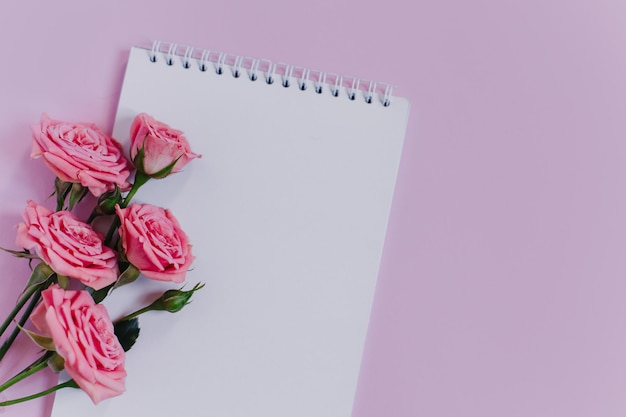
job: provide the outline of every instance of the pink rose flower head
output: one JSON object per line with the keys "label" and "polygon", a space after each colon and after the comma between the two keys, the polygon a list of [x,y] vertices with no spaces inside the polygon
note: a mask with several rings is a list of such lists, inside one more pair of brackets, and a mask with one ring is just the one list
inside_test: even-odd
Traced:
{"label": "pink rose flower head", "polygon": [[118,274],[117,257],[115,252],[103,244],[102,235],[96,232],[88,225],[80,221],[72,214],[66,211],[53,212],[45,207],[38,205],[30,200],[23,214],[23,222],[17,225],[16,245],[29,250],[34,249],[35,253],[58,274],[78,279],[84,284],[97,290],[105,287],[115,282]]}
{"label": "pink rose flower head", "polygon": [[114,328],[106,308],[100,304],[95,304],[92,298],[87,291],[64,290],[56,284],[42,292],[42,301],[32,313],[31,320],[35,326],[44,336],[52,338],[57,354],[63,358],[65,370],[81,389],[86,392],[94,403],[122,394],[125,390],[125,353],[114,333]]}
{"label": "pink rose flower head", "polygon": [[[162,178],[171,173],[179,172],[189,161],[202,156],[192,152],[187,140],[181,131],[172,128],[166,124],[156,120],[144,112],[135,117],[130,129],[131,145],[130,155],[137,169],[141,172],[156,178]],[[168,172],[168,167],[174,164],[173,168]]]}
{"label": "pink rose flower head", "polygon": [[79,183],[88,188],[93,195],[97,197],[106,191],[112,190],[115,184],[123,190],[127,190],[131,186],[127,180],[130,174],[130,163],[123,155],[121,145],[111,137],[103,133],[94,124],[80,123],[74,123],[52,120],[48,115],[42,114],[40,123],[32,126],[33,140],[31,157],[36,158],[43,157],[45,164],[52,170],[55,175],[65,182]]}
{"label": "pink rose flower head", "polygon": [[118,205],[117,213],[121,223],[119,230],[123,249],[129,262],[135,266],[142,274],[151,279],[179,283],[184,281],[187,272],[194,258],[191,252],[191,247],[187,236],[181,228],[177,220],[168,210],[147,204],[133,204],[122,210]]}

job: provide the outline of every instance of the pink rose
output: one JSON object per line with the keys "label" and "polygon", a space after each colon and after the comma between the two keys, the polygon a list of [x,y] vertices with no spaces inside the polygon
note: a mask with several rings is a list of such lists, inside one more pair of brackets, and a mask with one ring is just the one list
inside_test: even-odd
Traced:
{"label": "pink rose", "polygon": [[147,204],[133,204],[123,210],[118,206],[116,210],[121,222],[119,230],[123,248],[129,261],[147,277],[152,279],[179,283],[184,281],[186,273],[192,262],[191,246],[186,235],[173,215],[167,210]]}
{"label": "pink rose", "polygon": [[[135,117],[130,129],[131,143],[130,155],[138,170],[150,176],[162,177],[170,173],[161,174],[160,172],[175,162],[171,173],[179,172],[191,160],[202,156],[192,152],[188,142],[181,131],[174,129],[144,113],[141,113]],[[143,148],[143,160],[137,156]]]}
{"label": "pink rose", "polygon": [[78,279],[84,284],[97,290],[107,286],[115,282],[118,274],[117,256],[114,251],[103,244],[102,236],[85,223],[81,222],[72,214],[66,211],[53,212],[45,207],[38,205],[32,201],[28,201],[27,206],[23,214],[24,223],[18,224],[16,242],[18,246],[29,250],[34,249],[37,255],[58,274]]}
{"label": "pink rose", "polygon": [[125,353],[114,333],[113,325],[105,307],[95,303],[87,291],[64,290],[56,284],[42,292],[42,301],[32,313],[31,320],[35,326],[44,336],[52,338],[56,351],[64,360],[65,369],[82,390],[86,392],[94,403],[122,394],[125,390]]}
{"label": "pink rose", "polygon": [[47,114],[43,114],[40,123],[32,127],[33,133],[32,158],[43,157],[45,163],[62,181],[82,184],[89,189],[91,193],[97,197],[105,192],[113,189],[115,184],[123,190],[127,190],[131,186],[127,180],[130,174],[130,164],[123,155],[121,145],[111,137],[103,133],[93,124],[63,122],[50,119]]}

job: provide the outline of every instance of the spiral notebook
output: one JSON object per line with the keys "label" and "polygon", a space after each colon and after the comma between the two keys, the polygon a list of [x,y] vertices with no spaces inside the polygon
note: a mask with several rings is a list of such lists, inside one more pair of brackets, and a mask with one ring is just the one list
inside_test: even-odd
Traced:
{"label": "spiral notebook", "polygon": [[[185,132],[193,150],[204,155],[180,172],[164,180],[148,182],[135,199],[170,208],[190,237],[196,259],[187,277],[188,286],[204,281],[206,287],[196,294],[193,302],[178,314],[158,313],[142,316],[140,341],[127,354],[127,393],[94,406],[80,390],[61,390],[55,398],[53,417],[103,416],[268,417],[347,417],[351,415],[409,110],[409,100],[392,95],[391,86],[284,64],[158,42],[151,48],[131,48],[113,134],[128,148],[130,122],[137,113],[145,112]],[[172,286],[143,279],[105,300],[114,318],[128,312],[153,295]]]}

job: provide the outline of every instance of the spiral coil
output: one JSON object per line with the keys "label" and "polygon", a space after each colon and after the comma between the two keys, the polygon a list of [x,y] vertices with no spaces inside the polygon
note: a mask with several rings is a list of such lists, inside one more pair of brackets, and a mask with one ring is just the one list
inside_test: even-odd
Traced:
{"label": "spiral coil", "polygon": [[261,78],[268,84],[273,84],[278,80],[280,85],[287,89],[294,86],[303,91],[312,87],[317,94],[329,93],[336,98],[344,95],[350,100],[355,101],[358,97],[369,104],[377,102],[388,108],[391,104],[393,86],[389,84],[363,80],[353,77],[342,76],[337,74],[280,63],[274,63],[270,60],[253,58],[179,45],[174,43],[166,43],[155,40],[149,52],[149,60],[155,63],[163,59],[166,65],[172,66],[179,62],[185,69],[194,68],[204,72],[212,70],[219,74],[224,74],[227,70],[233,77],[238,78],[246,73],[249,80],[256,81]]}

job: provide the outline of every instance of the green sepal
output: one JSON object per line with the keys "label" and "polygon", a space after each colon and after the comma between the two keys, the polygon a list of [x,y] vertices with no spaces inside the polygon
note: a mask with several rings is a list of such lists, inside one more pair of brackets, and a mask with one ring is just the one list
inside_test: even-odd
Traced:
{"label": "green sepal", "polygon": [[168,290],[164,293],[160,299],[162,303],[163,308],[162,309],[173,313],[177,312],[183,309],[186,305],[190,304],[190,300],[194,293],[202,288],[206,285],[203,283],[197,283],[191,290],[185,291],[181,288],[177,290]]}
{"label": "green sepal", "polygon": [[161,179],[167,177],[171,172],[178,161],[182,156],[182,155],[177,158],[171,163],[162,169],[155,173],[151,174],[150,175],[151,178],[157,179]]}
{"label": "green sepal", "polygon": [[114,284],[111,284],[99,290],[94,290],[90,288],[88,289],[91,293],[91,295],[95,303],[98,304],[102,302],[108,295],[112,288],[113,288]]}
{"label": "green sepal", "polygon": [[146,173],[144,164],[145,156],[145,144],[148,134],[144,138],[141,146],[132,162],[136,168],[139,173],[143,173],[151,178],[158,179],[164,178],[170,174],[178,161],[183,155],[183,153],[171,163],[162,169],[155,173],[150,174]]}
{"label": "green sepal", "polygon": [[13,255],[16,257],[21,258],[32,259],[39,259],[39,256],[35,254],[31,254],[29,251],[25,249],[21,251],[12,250],[1,247],[0,246],[0,250],[4,251]]}
{"label": "green sepal", "polygon": [[42,285],[52,277],[55,273],[50,267],[50,266],[43,262],[40,262],[34,269],[26,285],[22,295],[26,293],[31,289],[36,286]]}
{"label": "green sepal", "polygon": [[116,246],[116,250],[118,254],[118,265],[120,269],[120,270],[124,270],[128,267],[129,262],[123,248],[123,243],[119,239]]}
{"label": "green sepal", "polygon": [[144,164],[145,150],[145,142],[148,135],[146,134],[143,139],[141,148],[140,148],[132,161],[134,165],[138,172],[146,173],[145,172]]}
{"label": "green sepal", "polygon": [[134,319],[120,321],[114,324],[114,332],[118,339],[122,348],[126,351],[130,350],[136,341],[139,336],[140,330],[138,323],[138,318],[132,318]]}
{"label": "green sepal", "polygon": [[96,208],[96,212],[100,215],[110,215],[115,213],[115,206],[121,203],[122,199],[121,191],[119,187],[115,185],[113,190],[107,192],[102,194],[98,199]]}
{"label": "green sepal", "polygon": [[58,284],[62,289],[67,290],[69,286],[70,280],[69,282],[69,277],[68,277],[64,275],[57,274],[57,280]]}
{"label": "green sepal", "polygon": [[28,330],[16,323],[16,325],[22,332],[26,333],[33,342],[42,348],[48,351],[56,351],[56,348],[53,342],[52,338],[41,335],[29,330]]}
{"label": "green sepal", "polygon": [[64,209],[65,200],[72,187],[73,183],[69,182],[62,181],[59,177],[55,177],[55,191],[50,195],[56,195],[57,204],[56,211],[60,211]]}
{"label": "green sepal", "polygon": [[128,264],[127,268],[120,275],[113,287],[114,290],[122,286],[133,282],[137,280],[140,275],[140,271],[132,264]]}
{"label": "green sepal", "polygon": [[48,361],[47,363],[50,368],[56,373],[58,373],[64,369],[64,358],[59,355],[56,352]]}
{"label": "green sepal", "polygon": [[69,194],[69,199],[68,210],[72,210],[75,206],[77,204],[86,196],[88,192],[88,188],[83,186],[79,183],[72,183],[71,190]]}

